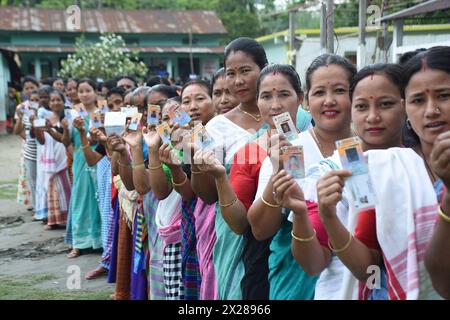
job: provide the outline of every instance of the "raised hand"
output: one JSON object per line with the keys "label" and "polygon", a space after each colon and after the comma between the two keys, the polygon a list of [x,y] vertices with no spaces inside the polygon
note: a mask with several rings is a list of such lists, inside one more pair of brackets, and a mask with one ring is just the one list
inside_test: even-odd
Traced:
{"label": "raised hand", "polygon": [[318,180],[317,185],[318,203],[319,213],[322,220],[328,219],[336,217],[336,206],[339,201],[342,200],[342,194],[345,182],[345,178],[351,176],[351,171],[347,170],[333,170],[322,177]]}
{"label": "raised hand", "polygon": [[107,144],[110,148],[113,151],[117,151],[115,152],[122,153],[127,152],[126,145],[125,141],[120,137],[116,135],[113,134],[107,138]]}
{"label": "raised hand", "polygon": [[73,120],[73,125],[80,133],[81,134],[85,134],[85,122],[83,118],[82,117],[78,117]]}
{"label": "raised hand", "polygon": [[186,143],[190,143],[190,128],[188,124],[182,127],[179,126],[179,124],[175,124],[172,128],[171,137],[171,141],[175,149],[180,149],[180,150],[184,148]]}
{"label": "raised hand", "polygon": [[175,150],[168,145],[169,144],[165,143],[160,147],[159,152],[159,157],[160,161],[166,164],[167,166],[172,167],[177,167],[181,166],[181,162]]}
{"label": "raised hand", "polygon": [[268,147],[270,159],[272,163],[273,169],[273,173],[275,173],[279,171],[279,170],[283,168],[281,153],[282,148],[286,147],[291,146],[291,144],[284,136],[277,133],[278,134],[272,134],[269,138]]}
{"label": "raised hand", "polygon": [[442,181],[446,187],[447,191],[450,190],[450,130],[439,135],[436,139],[430,155],[430,166],[432,170]]}
{"label": "raised hand", "polygon": [[148,147],[150,152],[154,153],[155,152],[157,153],[160,147],[161,143],[161,139],[157,133],[154,126],[150,127],[145,127],[145,125],[142,129],[143,135],[144,140]]}
{"label": "raised hand", "polygon": [[128,130],[124,133],[123,138],[128,145],[130,145],[131,148],[141,146],[143,136],[142,132],[138,129],[137,131],[130,131]]}
{"label": "raised hand", "polygon": [[65,130],[67,130],[69,128],[69,124],[68,120],[64,118],[61,122],[61,127]]}
{"label": "raised hand", "polygon": [[193,159],[193,163],[197,166],[200,171],[211,174],[216,178],[220,177],[222,175],[226,174],[226,168],[222,164],[217,158],[214,152],[210,150],[199,149],[195,153]]}
{"label": "raised hand", "polygon": [[283,207],[290,209],[295,213],[299,214],[303,213],[307,213],[307,207],[304,199],[304,195],[302,190],[298,184],[291,175],[287,174],[286,170],[282,170],[273,177],[273,185],[274,199]]}
{"label": "raised hand", "polygon": [[101,129],[93,127],[89,130],[91,137],[92,137],[97,141],[102,143],[106,143],[107,139],[107,137],[104,132]]}

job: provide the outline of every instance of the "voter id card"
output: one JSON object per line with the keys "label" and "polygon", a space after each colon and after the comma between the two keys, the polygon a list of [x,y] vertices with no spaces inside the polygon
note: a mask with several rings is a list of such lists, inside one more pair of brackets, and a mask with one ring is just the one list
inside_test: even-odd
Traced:
{"label": "voter id card", "polygon": [[336,145],[343,169],[349,170],[353,173],[348,179],[350,190],[357,209],[365,209],[374,207],[376,203],[376,198],[372,183],[369,174],[368,165],[365,157],[363,153],[361,141],[358,137],[353,137],[337,141],[336,140]]}
{"label": "voter id card", "polygon": [[286,112],[279,115],[272,117],[274,123],[278,132],[280,135],[284,135],[287,139],[287,140],[291,142],[295,140],[299,139],[299,136],[296,128],[289,113],[287,112]]}

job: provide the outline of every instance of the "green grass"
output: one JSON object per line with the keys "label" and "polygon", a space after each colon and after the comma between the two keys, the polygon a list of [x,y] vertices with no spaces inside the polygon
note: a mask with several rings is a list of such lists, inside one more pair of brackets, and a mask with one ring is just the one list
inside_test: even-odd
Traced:
{"label": "green grass", "polygon": [[43,282],[57,279],[56,275],[49,274],[44,275],[28,275],[20,278],[0,276],[0,300],[109,300],[110,296],[113,292],[113,289],[106,289],[99,291],[78,290],[66,291],[51,288],[47,289],[35,287],[37,285]]}
{"label": "green grass", "polygon": [[[5,200],[13,200],[17,197],[18,181],[17,179],[13,179],[15,180],[1,181],[0,182],[0,199]],[[8,184],[13,185],[7,188],[1,188],[2,185],[9,185]]]}

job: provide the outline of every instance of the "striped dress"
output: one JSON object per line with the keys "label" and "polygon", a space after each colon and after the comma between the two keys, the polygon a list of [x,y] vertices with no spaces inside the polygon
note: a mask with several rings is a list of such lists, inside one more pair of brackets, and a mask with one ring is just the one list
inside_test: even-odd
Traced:
{"label": "striped dress", "polygon": [[166,298],[164,283],[163,260],[163,249],[164,243],[159,235],[155,220],[157,207],[159,202],[154,195],[152,191],[143,196],[144,212],[147,223],[148,233],[148,244],[150,256],[149,259],[149,269],[148,273],[150,290],[149,299],[152,300],[165,300]]}
{"label": "striped dress", "polygon": [[109,270],[112,247],[113,235],[110,231],[110,226],[113,215],[113,211],[111,203],[111,168],[110,159],[105,155],[97,164],[97,179],[98,187],[99,205],[101,221],[101,232],[103,252],[101,262],[101,266]]}

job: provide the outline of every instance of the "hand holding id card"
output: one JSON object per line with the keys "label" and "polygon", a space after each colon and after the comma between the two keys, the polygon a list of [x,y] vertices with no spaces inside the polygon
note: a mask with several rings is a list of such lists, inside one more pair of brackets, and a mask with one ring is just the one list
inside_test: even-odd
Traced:
{"label": "hand holding id card", "polygon": [[107,112],[105,115],[105,131],[107,136],[112,135],[110,134],[115,134],[119,136],[122,134],[125,128],[126,124],[126,114],[121,112]]}
{"label": "hand holding id card", "polygon": [[337,148],[343,168],[352,172],[352,176],[348,178],[350,189],[357,209],[362,209],[374,207],[376,203],[376,199],[375,192],[372,185],[368,171],[368,166],[362,150],[361,140],[357,137],[353,137],[337,141],[336,142]]}
{"label": "hand holding id card", "polygon": [[200,123],[199,123],[193,128],[192,133],[192,139],[191,141],[196,144],[199,148],[203,149],[207,149],[213,146],[214,145],[214,141],[210,135],[208,133],[205,127]]}
{"label": "hand holding id card", "polygon": [[295,179],[303,179],[305,176],[304,155],[302,146],[290,146],[282,148],[282,157],[284,170],[289,174]]}
{"label": "hand holding id card", "polygon": [[92,127],[99,128],[104,126],[103,120],[104,114],[103,114],[99,111],[98,111],[93,114],[93,117],[90,122],[90,126]]}
{"label": "hand holding id card", "polygon": [[68,121],[69,125],[72,125],[75,118],[79,117],[79,115],[77,111],[73,109],[64,109],[65,118]]}
{"label": "hand holding id card", "polygon": [[172,123],[173,124],[177,124],[181,127],[185,126],[185,125],[190,123],[191,119],[189,115],[184,111],[182,110],[180,105],[174,101],[171,101],[167,103],[170,104],[169,109],[169,117]]}
{"label": "hand holding id card", "polygon": [[83,119],[87,117],[88,115],[88,113],[85,108],[83,104],[81,103],[80,103],[76,105],[72,108],[77,111],[79,116],[83,118]]}
{"label": "hand holding id card", "polygon": [[272,118],[277,130],[280,135],[284,135],[287,139],[287,140],[291,142],[295,140],[299,139],[299,134],[298,136],[297,130],[293,122],[289,113],[285,112]]}

